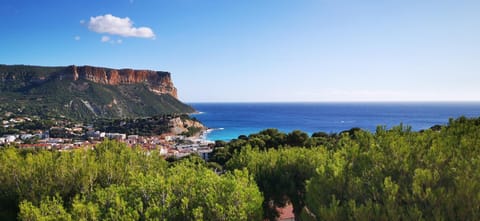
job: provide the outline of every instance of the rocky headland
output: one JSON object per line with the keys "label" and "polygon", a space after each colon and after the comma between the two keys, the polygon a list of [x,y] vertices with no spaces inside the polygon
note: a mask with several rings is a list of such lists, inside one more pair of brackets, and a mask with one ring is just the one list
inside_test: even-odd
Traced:
{"label": "rocky headland", "polygon": [[167,114],[182,114],[191,113],[195,111],[192,107],[181,102],[178,98],[177,90],[173,83],[170,73],[163,71],[124,69],[117,69],[89,66],[78,66],[74,65],[59,67],[30,66],[26,65],[0,65],[0,113],[5,112],[21,113],[25,115],[36,115],[48,117],[63,116],[78,120],[91,120],[97,118],[127,118],[146,117]]}

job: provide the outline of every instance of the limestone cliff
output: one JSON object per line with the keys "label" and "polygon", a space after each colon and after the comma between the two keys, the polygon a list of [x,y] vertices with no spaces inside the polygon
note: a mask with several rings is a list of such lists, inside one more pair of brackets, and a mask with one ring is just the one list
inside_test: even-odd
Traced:
{"label": "limestone cliff", "polygon": [[178,99],[177,90],[174,86],[169,72],[166,72],[147,70],[119,69],[112,69],[100,67],[86,66],[78,66],[72,65],[67,68],[66,74],[72,76],[74,80],[82,79],[101,84],[112,85],[146,83],[151,91],[157,94],[169,94]]}
{"label": "limestone cliff", "polygon": [[147,70],[117,69],[87,66],[66,66],[52,67],[21,65],[0,65],[0,115],[4,112],[18,112],[23,114],[49,117],[58,116],[87,121],[97,118],[129,118],[148,117],[167,114],[180,114],[191,113],[195,111],[192,107],[178,100],[177,91],[172,82],[170,73]]}
{"label": "limestone cliff", "polygon": [[181,134],[187,132],[189,128],[198,128],[200,132],[207,129],[204,125],[197,121],[189,119],[182,119],[181,117],[177,117],[170,120],[169,125],[171,129],[171,131],[170,132],[174,134]]}

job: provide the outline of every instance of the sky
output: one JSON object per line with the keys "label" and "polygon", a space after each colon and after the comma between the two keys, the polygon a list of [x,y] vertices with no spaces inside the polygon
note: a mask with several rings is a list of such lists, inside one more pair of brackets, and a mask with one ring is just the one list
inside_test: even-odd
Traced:
{"label": "sky", "polygon": [[44,0],[2,0],[0,8],[0,64],[24,64],[50,66],[89,65],[117,68],[147,69],[171,72],[181,100],[188,102],[301,102],[390,101],[480,101],[480,1],[452,0],[223,0]]}

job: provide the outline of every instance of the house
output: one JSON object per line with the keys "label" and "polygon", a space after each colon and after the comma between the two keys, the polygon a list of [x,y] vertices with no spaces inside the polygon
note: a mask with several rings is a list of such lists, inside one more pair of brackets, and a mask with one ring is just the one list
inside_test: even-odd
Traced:
{"label": "house", "polygon": [[5,137],[5,143],[10,143],[14,142],[17,138],[17,136],[13,135],[7,135],[3,136]]}
{"label": "house", "polygon": [[135,140],[139,139],[139,136],[137,135],[128,135],[128,139],[131,140]]}
{"label": "house", "polygon": [[33,135],[31,134],[22,134],[21,136],[20,134],[20,139],[23,140],[29,139],[33,137]]}
{"label": "house", "polygon": [[110,139],[125,140],[126,138],[126,134],[114,133],[105,133],[105,137],[109,138]]}
{"label": "house", "polygon": [[22,144],[21,143],[20,148],[29,148],[40,149],[44,149],[48,150],[52,149],[52,145],[51,144],[43,143],[39,143],[35,144]]}
{"label": "house", "polygon": [[74,132],[80,132],[80,134],[83,130],[83,128],[79,127],[75,127],[71,129],[73,133]]}

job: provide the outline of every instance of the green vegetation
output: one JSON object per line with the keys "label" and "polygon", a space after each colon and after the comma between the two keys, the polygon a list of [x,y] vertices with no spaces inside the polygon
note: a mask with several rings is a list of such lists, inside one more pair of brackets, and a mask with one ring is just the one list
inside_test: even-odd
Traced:
{"label": "green vegetation", "polygon": [[25,87],[29,86],[28,82],[32,82],[33,84],[38,83],[33,79],[42,78],[47,78],[53,74],[63,71],[66,67],[46,67],[38,66],[16,65],[0,65],[0,91],[15,91]]}
{"label": "green vegetation", "polygon": [[201,132],[202,130],[202,128],[198,127],[188,127],[187,129],[188,131],[182,133],[181,135],[183,135],[187,137],[190,137],[195,135]]}
{"label": "green vegetation", "polygon": [[307,148],[271,149],[265,152],[252,149],[248,147],[238,152],[227,164],[227,168],[230,170],[246,168],[255,175],[255,179],[260,190],[264,196],[264,201],[263,205],[265,218],[273,220],[279,215],[275,208],[285,206],[288,202],[292,203],[294,209],[294,213],[298,216],[305,205],[305,193],[306,195],[305,185],[306,181],[314,175],[317,167],[326,160],[327,152],[325,149],[321,148],[305,149]]}
{"label": "green vegetation", "polygon": [[[113,133],[124,133],[128,135],[133,134],[143,136],[152,136],[170,132],[171,128],[175,126],[170,124],[170,120],[179,117],[182,122],[189,121],[198,121],[197,119],[193,118],[186,114],[166,114],[164,115],[142,118],[109,119],[98,119],[93,122],[93,126],[95,130],[106,131]],[[192,126],[187,128],[188,130],[181,135],[191,136],[201,132],[201,130],[204,128]]]}
{"label": "green vegetation", "polygon": [[[276,215],[275,206],[279,207],[292,202],[297,219],[306,220],[480,220],[480,119],[467,119],[462,117],[456,120],[451,120],[447,126],[416,132],[407,127],[401,125],[388,130],[380,126],[374,134],[357,128],[338,134],[315,133],[313,137],[304,140],[304,147],[296,148],[289,147],[289,142],[299,139],[286,139],[287,135],[271,129],[226,143],[218,142],[225,147],[215,151],[212,159],[220,163],[230,156],[234,156],[224,164],[228,170],[246,168],[255,176],[256,182],[264,196],[264,217],[274,221]],[[283,139],[282,147],[270,145]],[[317,147],[310,147],[309,143],[323,143]],[[305,137],[294,131],[293,136],[300,138]],[[247,147],[236,149],[240,144]]]}
{"label": "green vegetation", "polygon": [[273,220],[278,216],[277,208],[291,203],[297,220],[480,220],[480,119],[468,119],[463,117],[449,122],[447,126],[435,126],[430,129],[416,132],[403,125],[388,129],[379,126],[374,134],[357,128],[337,134],[314,133],[311,137],[298,130],[287,134],[271,129],[227,142],[218,141],[210,162],[205,162],[198,157],[193,156],[180,160],[166,161],[154,151],[147,154],[142,150],[128,148],[123,144],[107,140],[93,150],[77,150],[66,152],[4,148],[0,150],[0,219],[7,220],[18,218],[22,220],[261,220],[263,207],[263,218]]}
{"label": "green vegetation", "polygon": [[63,117],[81,121],[90,121],[97,118],[134,118],[168,114],[190,113],[195,110],[169,94],[158,95],[150,91],[146,83],[113,85],[98,84],[90,81],[80,79],[76,80],[66,75],[67,67],[48,67],[26,66],[21,65],[15,66],[0,65],[0,114],[11,112],[25,116],[38,116],[44,119]]}
{"label": "green vegetation", "polygon": [[236,170],[219,176],[205,165],[192,160],[179,161],[169,165],[156,151],[146,155],[143,150],[129,148],[124,144],[112,141],[106,141],[92,150],[77,150],[68,152],[48,151],[33,151],[4,148],[0,152],[0,220],[9,220],[17,218],[21,220],[260,220],[262,196],[247,170]]}
{"label": "green vegetation", "polygon": [[0,127],[0,136],[2,136],[6,134],[17,134],[21,132],[19,131],[25,131],[44,130],[48,130],[55,125],[54,121],[50,120],[34,119],[30,121],[26,121],[19,123],[15,123],[15,126],[9,127]]}
{"label": "green vegetation", "polygon": [[[192,122],[198,122],[198,120],[186,114],[165,114],[156,116],[141,118],[132,118],[112,119],[102,118],[94,119],[91,124],[85,125],[81,122],[72,121],[64,119],[51,119],[47,120],[41,119],[32,119],[24,120],[21,122],[13,123],[7,127],[0,127],[0,136],[12,134],[35,134],[38,130],[43,131],[48,131],[51,138],[67,138],[86,139],[90,135],[83,133],[83,131],[99,131],[113,133],[123,133],[128,135],[151,136],[159,135],[170,132],[172,127],[176,127],[170,121],[179,118],[183,122],[191,121]],[[204,128],[192,126],[187,127],[188,131],[182,134],[189,136],[199,133]],[[75,128],[82,128],[82,132],[73,132],[66,129]]]}
{"label": "green vegetation", "polygon": [[93,125],[96,130],[103,131],[107,131],[111,133],[124,133],[129,135],[132,134],[143,136],[148,136],[159,135],[168,132],[170,129],[169,124],[169,120],[175,117],[174,115],[164,115],[160,116],[156,116],[145,118],[139,118],[133,119],[134,118],[119,119],[98,119],[94,121]]}

